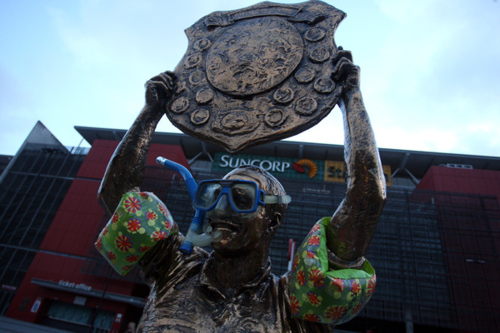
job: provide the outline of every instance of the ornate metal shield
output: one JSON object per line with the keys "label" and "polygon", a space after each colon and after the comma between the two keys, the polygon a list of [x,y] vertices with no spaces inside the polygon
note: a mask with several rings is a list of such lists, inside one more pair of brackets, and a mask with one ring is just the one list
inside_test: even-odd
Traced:
{"label": "ornate metal shield", "polygon": [[341,88],[331,79],[334,66],[332,59],[337,51],[334,39],[334,31],[345,15],[342,11],[320,1],[310,1],[302,4],[286,5],[266,2],[235,11],[215,12],[201,19],[185,31],[189,40],[188,50],[175,70],[177,78],[176,90],[170,102],[166,106],[166,113],[171,122],[185,133],[224,147],[227,151],[234,153],[254,145],[284,138],[297,134],[315,125],[328,114],[338,101]]}

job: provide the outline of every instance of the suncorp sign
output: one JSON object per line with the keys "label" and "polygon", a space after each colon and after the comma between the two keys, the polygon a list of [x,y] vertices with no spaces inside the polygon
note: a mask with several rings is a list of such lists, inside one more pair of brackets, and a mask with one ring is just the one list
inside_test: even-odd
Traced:
{"label": "suncorp sign", "polygon": [[281,178],[305,179],[323,180],[324,168],[324,163],[321,161],[315,161],[307,159],[296,159],[284,157],[239,154],[234,156],[222,153],[216,153],[212,167],[212,171],[217,171],[228,172],[243,165],[252,165],[263,169]]}
{"label": "suncorp sign", "polygon": [[239,167],[243,165],[250,165],[257,166],[269,172],[278,172],[282,173],[291,166],[291,162],[273,160],[250,157],[247,158],[238,156],[225,155],[221,155],[219,165],[220,168],[229,168],[233,169]]}
{"label": "suncorp sign", "polygon": [[[226,173],[234,169],[243,165],[253,165],[261,168],[280,178],[324,181],[327,182],[345,182],[344,161],[337,161],[302,159],[268,156],[239,154],[234,156],[222,153],[216,153],[214,159],[212,166],[212,171]],[[390,166],[383,166],[386,179],[388,186],[391,186],[391,176]]]}

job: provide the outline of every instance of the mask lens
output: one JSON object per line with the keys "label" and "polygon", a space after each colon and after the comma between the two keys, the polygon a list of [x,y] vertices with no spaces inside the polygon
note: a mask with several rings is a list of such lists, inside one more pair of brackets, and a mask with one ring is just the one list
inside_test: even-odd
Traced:
{"label": "mask lens", "polygon": [[230,190],[231,198],[232,202],[237,209],[243,211],[248,211],[253,209],[255,205],[256,197],[256,187],[252,184],[235,183],[237,184],[232,185]]}
{"label": "mask lens", "polygon": [[195,200],[195,207],[202,209],[207,209],[214,204],[215,204],[222,190],[222,185],[215,183],[203,183],[198,187]]}

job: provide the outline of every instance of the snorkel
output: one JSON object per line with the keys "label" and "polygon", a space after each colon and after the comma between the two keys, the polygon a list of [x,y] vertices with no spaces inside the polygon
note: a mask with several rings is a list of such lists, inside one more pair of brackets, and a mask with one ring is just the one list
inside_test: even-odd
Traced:
{"label": "snorkel", "polygon": [[[193,246],[207,246],[219,236],[220,236],[220,232],[211,233],[211,228],[209,227],[202,233],[204,217],[205,217],[205,211],[201,211],[197,209],[184,241],[179,250],[186,255],[192,254]],[[194,201],[198,186],[196,182],[188,169],[179,164],[160,156],[156,160],[157,163],[167,168],[180,173],[185,182],[192,201]]]}

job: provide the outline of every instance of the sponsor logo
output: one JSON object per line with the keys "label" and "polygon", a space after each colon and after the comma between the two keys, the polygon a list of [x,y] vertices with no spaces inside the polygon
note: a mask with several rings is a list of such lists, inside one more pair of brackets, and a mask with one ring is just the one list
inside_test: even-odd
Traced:
{"label": "sponsor logo", "polygon": [[222,169],[227,167],[231,168],[235,168],[239,167],[243,165],[250,165],[257,166],[267,171],[276,172],[283,172],[290,167],[290,163],[288,162],[277,161],[273,161],[265,159],[251,158],[236,157],[228,155],[221,155],[221,162],[219,165]]}
{"label": "sponsor logo", "polygon": [[309,178],[313,178],[317,173],[318,172],[318,168],[316,164],[312,160],[308,159],[300,159],[299,161],[291,163],[294,170],[300,173],[305,173],[307,167],[307,171]]}

